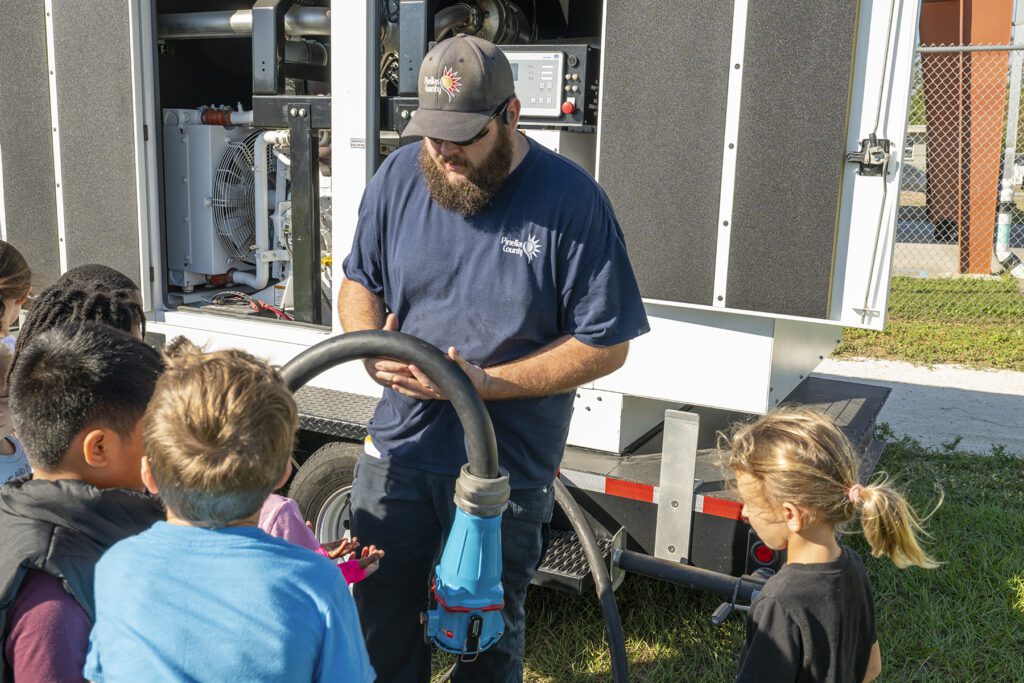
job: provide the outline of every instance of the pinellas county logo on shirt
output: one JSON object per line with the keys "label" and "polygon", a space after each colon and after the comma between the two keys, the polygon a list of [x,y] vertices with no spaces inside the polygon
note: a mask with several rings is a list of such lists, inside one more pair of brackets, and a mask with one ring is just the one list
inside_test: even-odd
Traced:
{"label": "pinellas county logo on shirt", "polygon": [[501,238],[501,246],[502,252],[520,256],[525,256],[528,262],[532,262],[532,260],[540,254],[542,246],[539,240],[532,233],[525,241],[503,236]]}
{"label": "pinellas county logo on shirt", "polygon": [[436,93],[445,92],[448,96],[448,101],[451,102],[461,89],[461,78],[456,71],[450,67],[446,66],[441,77],[428,76],[424,78],[424,90],[429,93]]}

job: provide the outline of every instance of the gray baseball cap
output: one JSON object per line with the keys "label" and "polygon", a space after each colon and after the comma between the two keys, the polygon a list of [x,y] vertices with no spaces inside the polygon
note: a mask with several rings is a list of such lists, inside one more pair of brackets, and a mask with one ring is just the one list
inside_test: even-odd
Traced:
{"label": "gray baseball cap", "polygon": [[460,34],[437,44],[423,59],[419,74],[419,107],[402,136],[423,136],[452,141],[468,140],[480,132],[499,107],[515,93],[511,67],[503,52],[492,43],[477,37]]}

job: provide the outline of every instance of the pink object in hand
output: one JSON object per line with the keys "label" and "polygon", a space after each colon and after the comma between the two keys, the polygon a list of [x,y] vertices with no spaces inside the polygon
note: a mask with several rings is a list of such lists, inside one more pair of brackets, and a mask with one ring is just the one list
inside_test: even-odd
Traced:
{"label": "pink object in hand", "polygon": [[[364,579],[366,575],[365,569],[359,563],[359,559],[353,559],[337,564],[347,582],[351,584],[358,582]],[[318,554],[331,559],[327,550],[322,545],[315,550]]]}

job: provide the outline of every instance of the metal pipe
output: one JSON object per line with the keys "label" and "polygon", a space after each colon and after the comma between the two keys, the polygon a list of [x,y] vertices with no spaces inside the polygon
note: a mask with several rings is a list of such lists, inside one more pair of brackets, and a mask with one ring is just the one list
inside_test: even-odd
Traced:
{"label": "metal pipe", "polygon": [[[1024,262],[1010,250],[1010,238],[1014,205],[1014,189],[1013,189],[1022,77],[1024,57],[1018,50],[1010,54],[1011,64],[1008,100],[1006,137],[996,229],[995,255],[1004,272],[1008,272],[1018,279],[1024,279]],[[1013,42],[1015,47],[1024,48],[1024,0],[1017,0],[1013,28]]]}
{"label": "metal pipe", "polygon": [[735,599],[737,604],[749,605],[764,584],[748,577],[736,577],[627,550],[617,550],[612,560],[623,570],[686,587],[716,594],[729,600]]}
{"label": "metal pipe", "polygon": [[253,112],[244,110],[207,109],[202,111],[201,118],[201,122],[205,125],[234,126],[241,125],[251,125],[253,120]]}
{"label": "metal pipe", "polygon": [[[159,39],[191,39],[244,37],[252,35],[252,10],[227,11],[160,14],[157,18]],[[285,33],[289,36],[330,36],[330,8],[294,6],[285,14]]]}
{"label": "metal pipe", "polygon": [[469,5],[464,2],[438,10],[434,18],[434,37],[436,41],[442,41],[450,31],[453,32],[457,28],[466,33],[474,34],[479,31],[481,24],[478,13]]}
{"label": "metal pipe", "polygon": [[325,66],[328,62],[328,53],[326,48],[323,44],[316,41],[308,40],[287,40],[285,43],[285,62],[289,63],[302,64],[317,66]]}
{"label": "metal pipe", "polygon": [[254,177],[255,189],[254,193],[255,249],[256,272],[233,271],[229,274],[234,282],[254,288],[258,291],[266,288],[269,281],[270,263],[263,258],[265,252],[269,250],[269,210],[267,152],[268,146],[279,143],[282,139],[287,139],[287,131],[268,131],[256,138],[254,145]]}
{"label": "metal pipe", "polygon": [[1015,51],[1024,49],[1021,45],[955,45],[951,46],[917,47],[915,51],[922,54],[949,53],[974,52]]}

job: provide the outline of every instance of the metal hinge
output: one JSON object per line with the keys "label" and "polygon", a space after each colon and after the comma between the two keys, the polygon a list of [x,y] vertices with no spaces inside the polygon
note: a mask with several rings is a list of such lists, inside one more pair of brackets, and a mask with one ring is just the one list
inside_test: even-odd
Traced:
{"label": "metal hinge", "polygon": [[144,141],[148,141],[149,139],[149,132],[148,125],[144,123],[143,128],[143,135]]}
{"label": "metal hinge", "polygon": [[889,139],[879,139],[873,132],[870,137],[860,140],[860,151],[850,152],[846,155],[846,162],[859,164],[858,174],[865,176],[885,176],[887,173],[892,143]]}

